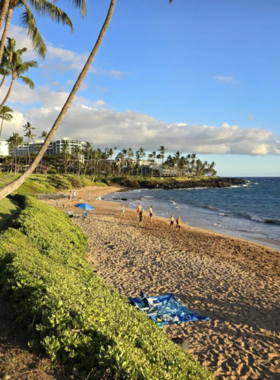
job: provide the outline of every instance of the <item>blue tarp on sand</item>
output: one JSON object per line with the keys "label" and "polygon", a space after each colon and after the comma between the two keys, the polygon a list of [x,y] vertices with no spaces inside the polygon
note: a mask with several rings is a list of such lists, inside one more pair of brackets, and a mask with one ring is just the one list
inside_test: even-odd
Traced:
{"label": "blue tarp on sand", "polygon": [[[145,296],[141,298],[133,298],[129,297],[130,303],[135,306],[140,310],[142,310],[147,313],[147,316],[156,322],[160,325],[178,323],[182,323],[203,320],[209,320],[209,317],[201,316],[188,309],[177,299],[172,294],[168,294],[152,297],[147,296],[143,293]],[[150,307],[147,307],[148,303]]]}

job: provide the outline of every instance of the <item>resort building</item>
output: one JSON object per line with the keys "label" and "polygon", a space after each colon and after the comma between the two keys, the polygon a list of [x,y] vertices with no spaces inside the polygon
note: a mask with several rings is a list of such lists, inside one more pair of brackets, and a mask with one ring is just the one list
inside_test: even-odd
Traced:
{"label": "resort building", "polygon": [[[85,145],[85,143],[79,140],[73,140],[69,138],[61,138],[63,139],[53,141],[50,143],[45,154],[47,155],[60,154],[64,153],[67,145],[67,153],[72,154],[75,148],[75,147],[79,147],[83,152]],[[10,147],[9,150],[9,154],[11,155],[24,156],[28,154],[28,147],[30,154],[36,154],[41,148],[45,140],[34,140],[28,143],[26,142],[20,146],[17,147],[15,151]]]}

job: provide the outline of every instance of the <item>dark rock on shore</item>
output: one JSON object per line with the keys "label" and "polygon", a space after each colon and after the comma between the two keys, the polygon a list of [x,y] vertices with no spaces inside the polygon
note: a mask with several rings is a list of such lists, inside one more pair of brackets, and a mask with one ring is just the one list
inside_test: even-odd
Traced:
{"label": "dark rock on shore", "polygon": [[222,188],[234,186],[241,186],[247,183],[244,179],[230,178],[213,178],[198,180],[190,180],[180,181],[173,178],[171,179],[164,179],[161,181],[156,180],[144,181],[140,181],[128,179],[122,181],[120,184],[122,186],[133,188],[164,189],[180,189],[205,188]]}

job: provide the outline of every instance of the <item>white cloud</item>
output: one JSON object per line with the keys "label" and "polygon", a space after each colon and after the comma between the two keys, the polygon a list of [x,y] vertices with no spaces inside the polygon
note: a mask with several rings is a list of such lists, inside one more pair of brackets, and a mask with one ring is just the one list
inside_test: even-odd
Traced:
{"label": "white cloud", "polygon": [[[112,109],[104,108],[105,102],[101,99],[90,101],[82,97],[77,97],[72,105],[59,129],[57,137],[67,136],[93,142],[95,147],[116,146],[120,148],[129,147],[136,149],[142,146],[148,150],[155,150],[161,145],[166,146],[169,151],[193,152],[209,154],[238,154],[257,155],[280,154],[278,139],[271,131],[261,128],[253,128],[243,129],[236,125],[231,125],[224,123],[220,126],[179,123],[165,123],[151,116],[129,110],[122,112],[117,112]],[[15,121],[9,124],[9,128],[4,128],[4,138],[8,138],[15,131],[20,132],[21,126],[28,120],[36,129],[35,133],[39,135],[43,130],[49,130],[57,117],[62,105],[69,94],[64,91],[52,91],[46,86],[33,91],[33,99],[41,100],[41,106],[28,109],[24,114],[18,112]],[[19,91],[21,98],[25,98],[25,91]]]}
{"label": "white cloud", "polygon": [[231,76],[216,76],[215,78],[216,80],[230,83],[239,83]]}

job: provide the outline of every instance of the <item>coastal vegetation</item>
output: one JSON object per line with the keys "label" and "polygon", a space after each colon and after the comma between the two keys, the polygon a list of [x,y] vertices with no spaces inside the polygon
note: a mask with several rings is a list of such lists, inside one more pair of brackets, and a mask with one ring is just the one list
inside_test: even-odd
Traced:
{"label": "coastal vegetation", "polygon": [[[133,175],[138,175],[154,177],[162,176],[177,177],[189,176],[193,177],[206,176],[214,176],[218,173],[215,168],[215,162],[210,163],[207,161],[202,162],[195,154],[190,154],[184,155],[178,151],[173,154],[169,154],[165,160],[166,148],[162,146],[156,151],[149,153],[141,146],[137,151],[131,148],[119,150],[116,148],[94,149],[90,142],[86,142],[83,149],[78,145],[70,148],[69,141],[65,140],[63,143],[63,150],[61,154],[54,154],[44,155],[41,161],[41,166],[35,170],[40,173],[56,173],[86,175],[90,175],[94,177],[108,176]],[[28,122],[24,127],[25,135],[21,136],[17,133],[12,135],[8,140],[11,155],[1,159],[2,163],[9,165],[8,171],[18,173],[23,165],[27,163],[27,155],[29,164],[35,158],[36,154],[30,154],[29,147],[35,136],[33,132],[36,129]],[[19,155],[21,145],[23,147],[24,137],[27,137],[27,154],[23,155]],[[47,134],[44,130],[40,136],[45,139]]]}
{"label": "coastal vegetation", "polygon": [[196,362],[192,356],[168,339],[155,323],[129,305],[127,299],[106,284],[104,280],[94,273],[86,259],[87,237],[65,214],[38,201],[32,197],[16,196],[23,210],[14,225],[2,234],[0,252],[0,294],[2,301],[11,306],[10,317],[13,321],[15,330],[25,330],[30,346],[33,350],[47,353],[53,361],[76,367],[84,378],[91,372],[90,379],[100,379],[108,369],[117,378],[140,379],[185,379],[200,380],[213,378],[211,373]]}

